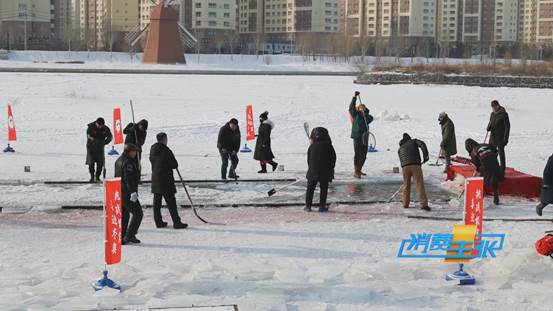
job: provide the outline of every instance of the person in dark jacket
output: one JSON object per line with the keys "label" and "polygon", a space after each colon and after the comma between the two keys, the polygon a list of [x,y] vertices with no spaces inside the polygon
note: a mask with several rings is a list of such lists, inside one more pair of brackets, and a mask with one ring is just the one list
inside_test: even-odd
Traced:
{"label": "person in dark jacket", "polygon": [[[139,147],[133,144],[126,144],[124,152],[115,162],[115,177],[121,177],[122,205],[122,244],[137,244],[141,242],[136,237],[137,233],[142,221],[143,213],[139,200],[138,194],[139,174],[137,156],[138,158]],[[132,218],[129,217],[132,213]]]}
{"label": "person in dark jacket", "polygon": [[326,204],[329,183],[334,179],[334,170],[336,162],[336,153],[332,145],[331,139],[326,128],[318,127],[313,129],[310,135],[310,145],[307,154],[308,169],[306,177],[308,181],[307,186],[305,211],[311,212],[311,208],[315,189],[318,182],[320,186],[320,197],[319,212],[325,212],[329,210]]}
{"label": "person in dark jacket", "polygon": [[[105,159],[104,146],[110,143],[113,137],[110,129],[106,126],[103,118],[99,118],[94,122],[87,125],[87,154],[86,163],[89,167],[90,178],[90,182],[99,182],[105,163]],[[96,164],[96,170],[94,169]]]}
{"label": "person in dark jacket", "polygon": [[497,100],[491,101],[492,112],[490,116],[490,120],[487,129],[488,132],[490,132],[490,137],[489,144],[496,146],[499,154],[500,162],[500,166],[504,174],[506,166],[505,148],[508,144],[510,133],[510,122],[508,114],[505,109],[505,108],[501,106]]}
{"label": "person in dark jacket", "polygon": [[148,121],[144,119],[136,123],[129,123],[122,132],[126,135],[124,143],[126,144],[131,143],[137,146],[142,149],[142,147],[146,141],[148,125]]}
{"label": "person in dark jacket", "polygon": [[166,133],[161,132],[156,135],[157,143],[151,146],[150,155],[150,160],[152,167],[152,179],[151,190],[153,194],[153,208],[154,220],[157,228],[166,228],[168,223],[163,221],[161,213],[162,198],[166,203],[172,219],[174,229],[185,229],[189,225],[182,223],[178,213],[175,195],[177,191],[175,185],[173,170],[178,168],[178,163],[172,151],[167,145],[168,139]]}
{"label": "person in dark jacket", "polygon": [[365,175],[362,171],[366,158],[368,150],[368,125],[373,121],[373,117],[369,114],[369,110],[362,104],[357,102],[360,93],[356,90],[349,107],[349,112],[352,123],[351,138],[353,139],[354,149],[354,170],[353,177],[360,178]]}
{"label": "person in dark jacket", "polygon": [[465,141],[465,148],[471,157],[471,161],[475,167],[477,172],[484,178],[484,183],[486,188],[491,186],[493,188],[494,198],[494,204],[499,205],[499,183],[502,179],[502,172],[497,157],[498,154],[496,146],[489,144],[479,144],[473,139],[470,138]]}
{"label": "person in dark jacket", "polygon": [[539,216],[542,216],[542,212],[545,207],[553,202],[553,154],[548,160],[543,173],[542,188],[540,198],[540,203],[536,207],[536,211]]}
{"label": "person in dark jacket", "polygon": [[144,119],[136,123],[129,123],[122,132],[126,135],[124,143],[126,144],[131,143],[139,147],[138,160],[139,170],[142,171],[141,163],[142,157],[142,149],[145,142],[147,135],[148,121]]}
{"label": "person in dark jacket", "polygon": [[240,130],[238,124],[238,119],[233,118],[223,126],[219,131],[217,145],[222,160],[221,173],[221,179],[225,180],[227,175],[228,162],[231,161],[231,167],[228,173],[228,177],[234,179],[240,178],[236,174],[236,169],[239,162],[238,155],[239,147],[240,149],[241,137]]}
{"label": "person in dark jacket", "polygon": [[445,158],[446,165],[445,170],[446,174],[448,169],[451,165],[451,157],[457,153],[456,137],[455,132],[455,127],[453,122],[445,112],[439,114],[438,122],[441,126],[442,134],[442,140],[440,144],[440,152]]}
{"label": "person in dark jacket", "polygon": [[273,161],[274,157],[271,147],[271,133],[274,128],[274,123],[268,119],[268,111],[264,111],[259,117],[260,121],[260,126],[259,126],[254,155],[254,159],[260,161],[261,169],[258,173],[267,173],[267,164],[271,164],[273,170],[274,172],[279,164]]}
{"label": "person in dark jacket", "polygon": [[[423,141],[416,139],[412,139],[409,134],[404,133],[402,139],[399,143],[400,147],[398,152],[403,174],[403,198],[402,200],[404,208],[408,208],[410,204],[411,179],[414,179],[415,184],[420,204],[420,208],[426,211],[430,211],[431,209],[428,205],[428,201],[425,189],[422,168],[422,164],[426,163],[429,159],[428,149],[426,145]],[[421,159],[419,149],[421,149],[423,153],[423,160],[421,163]]]}

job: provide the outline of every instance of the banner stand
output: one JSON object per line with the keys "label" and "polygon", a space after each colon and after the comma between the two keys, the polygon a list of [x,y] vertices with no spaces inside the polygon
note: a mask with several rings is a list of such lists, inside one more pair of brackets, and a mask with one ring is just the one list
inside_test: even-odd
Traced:
{"label": "banner stand", "polygon": [[17,139],[17,138],[14,119],[13,116],[12,108],[10,104],[8,104],[8,143],[7,147],[3,150],[4,154],[9,152],[14,154],[15,150],[11,147],[9,142],[18,140]]}
{"label": "banner stand", "polygon": [[113,141],[112,148],[108,153],[108,155],[113,156],[119,155],[119,152],[115,149],[115,145],[118,145],[123,143],[123,137],[121,119],[121,113],[120,108],[114,108],[113,115]]}
{"label": "banner stand", "polygon": [[241,154],[242,153],[250,153],[252,152],[251,148],[248,147],[246,142],[244,146],[242,149],[240,149]]}
{"label": "banner stand", "polygon": [[11,147],[9,143],[8,143],[7,147],[2,151],[5,153],[10,152],[12,153],[16,151]]}
{"label": "banner stand", "polygon": [[[104,189],[103,220],[103,230],[106,235],[102,245],[105,250],[104,267],[103,276],[92,284],[95,291],[99,291],[107,287],[113,289],[117,290],[121,292],[122,290],[121,286],[109,278],[108,277],[108,273],[107,264],[114,264],[120,262],[121,259],[119,251],[119,257],[114,259],[108,258],[108,254],[107,250],[109,249],[108,244],[108,222],[109,220],[106,211],[106,199],[108,192],[111,196],[111,192],[107,190],[107,186],[108,182],[114,182],[114,181],[119,183],[119,192],[115,192],[115,204],[120,206],[120,199],[119,195],[120,191],[120,178],[109,180],[104,180]],[[120,230],[120,219],[116,219],[117,224],[111,224],[118,226]],[[120,248],[120,235],[115,235],[114,238],[119,239],[119,250]],[[110,202],[110,208],[113,208],[113,202]]]}
{"label": "banner stand", "polygon": [[112,156],[117,155],[119,155],[119,153],[114,147],[114,145],[112,145],[112,149],[108,152],[108,155]]}
{"label": "banner stand", "polygon": [[459,270],[453,273],[446,276],[446,281],[452,281],[457,280],[459,281],[459,285],[474,285],[475,283],[475,278],[463,270],[464,265],[463,263],[459,263]]}
{"label": "banner stand", "polygon": [[103,277],[99,279],[95,282],[92,284],[93,288],[97,291],[104,289],[106,287],[114,289],[121,291],[121,286],[116,283],[112,280],[108,278],[108,273],[107,268],[106,266],[103,272]]}
{"label": "banner stand", "polygon": [[253,117],[253,105],[247,105],[246,108],[246,132],[247,130],[246,142],[243,148],[239,150],[242,153],[250,153],[253,151],[247,146],[247,142],[250,141],[255,140],[256,134],[255,136],[255,131]]}

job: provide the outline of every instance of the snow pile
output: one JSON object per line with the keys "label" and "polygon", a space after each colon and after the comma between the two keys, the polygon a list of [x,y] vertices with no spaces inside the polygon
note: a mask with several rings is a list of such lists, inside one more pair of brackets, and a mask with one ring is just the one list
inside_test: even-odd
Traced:
{"label": "snow pile", "polygon": [[401,121],[406,121],[411,119],[409,115],[405,114],[401,114],[401,115],[397,112],[390,113],[388,110],[384,110],[377,115],[375,119],[378,120],[386,121],[390,122]]}

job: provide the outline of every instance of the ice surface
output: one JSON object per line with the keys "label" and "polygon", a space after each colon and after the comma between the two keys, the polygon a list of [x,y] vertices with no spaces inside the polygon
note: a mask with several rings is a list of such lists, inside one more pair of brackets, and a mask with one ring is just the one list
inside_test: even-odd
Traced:
{"label": "ice surface", "polygon": [[[59,179],[86,180],[88,174],[85,164],[85,125],[102,115],[109,121],[114,107],[122,107],[123,123],[131,122],[129,99],[134,100],[137,119],[147,118],[151,125],[146,145],[151,146],[158,131],[166,131],[186,179],[218,178],[219,168],[216,139],[219,127],[233,116],[238,118],[245,133],[244,114],[246,104],[253,104],[255,116],[266,109],[276,126],[273,136],[273,149],[277,159],[287,170],[268,174],[272,178],[300,178],[305,176],[307,143],[302,122],[328,127],[338,155],[337,182],[351,180],[352,145],[346,108],[354,91],[360,89],[364,102],[376,116],[386,111],[405,117],[393,121],[379,118],[370,126],[377,138],[379,152],[369,154],[365,169],[370,179],[389,178],[392,167],[399,166],[396,150],[403,131],[426,141],[433,154],[437,155],[440,136],[437,114],[445,110],[456,124],[459,153],[463,154],[463,140],[470,137],[483,141],[490,110],[489,101],[497,98],[510,112],[512,131],[507,153],[508,165],[539,176],[551,151],[551,90],[410,85],[390,86],[358,86],[348,77],[288,77],[29,74],[0,74],[0,115],[6,115],[7,103],[12,102],[18,134],[15,154],[0,154],[0,206],[7,207],[0,217],[0,310],[76,310],[146,305],[151,307],[210,304],[237,304],[243,310],[488,310],[503,306],[507,309],[550,310],[550,289],[553,284],[550,259],[536,255],[532,244],[551,226],[545,223],[486,222],[485,231],[508,234],[506,248],[497,259],[477,261],[466,266],[479,282],[473,287],[447,286],[443,278],[456,267],[436,260],[397,260],[395,256],[401,239],[415,232],[449,233],[454,222],[406,219],[406,215],[421,215],[418,209],[403,210],[397,203],[355,207],[339,207],[327,214],[306,214],[300,209],[260,209],[250,208],[201,210],[202,217],[229,225],[213,226],[199,224],[187,209],[180,212],[191,225],[190,231],[155,230],[149,209],[139,234],[143,245],[123,248],[123,263],[110,269],[110,277],[125,287],[123,294],[94,293],[89,284],[102,275],[102,238],[101,211],[59,212],[60,202],[99,203],[99,188],[88,184],[74,187],[46,187],[39,182]],[[504,198],[505,205],[486,209],[484,216],[535,217],[532,201]],[[248,155],[241,154],[238,172],[243,178],[258,178],[258,164]],[[424,166],[427,183],[435,187],[441,184],[443,167]],[[435,213],[462,217],[458,202],[436,206]],[[265,197],[267,189],[251,188],[239,191],[239,197],[249,200]],[[6,118],[0,118],[0,142],[5,143]],[[149,180],[148,147],[142,163]],[[112,175],[114,158],[108,157],[108,175]],[[178,195],[179,203],[187,203],[182,191]],[[195,188],[192,197],[201,197],[200,188]],[[25,165],[31,165],[31,173],[22,172]],[[149,194],[143,193],[144,203],[149,204]],[[545,209],[545,217],[551,217],[553,212]],[[440,186],[456,189],[454,183]]]}

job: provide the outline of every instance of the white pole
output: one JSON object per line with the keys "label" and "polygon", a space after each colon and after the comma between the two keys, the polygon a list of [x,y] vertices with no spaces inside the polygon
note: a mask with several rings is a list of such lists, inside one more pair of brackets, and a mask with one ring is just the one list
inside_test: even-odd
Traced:
{"label": "white pole", "polygon": [[102,247],[104,250],[104,271],[107,271],[107,264],[105,260],[105,251],[106,247],[105,246],[107,242],[106,237],[106,181],[104,178],[103,187],[103,218],[102,216],[103,224],[103,242]]}

